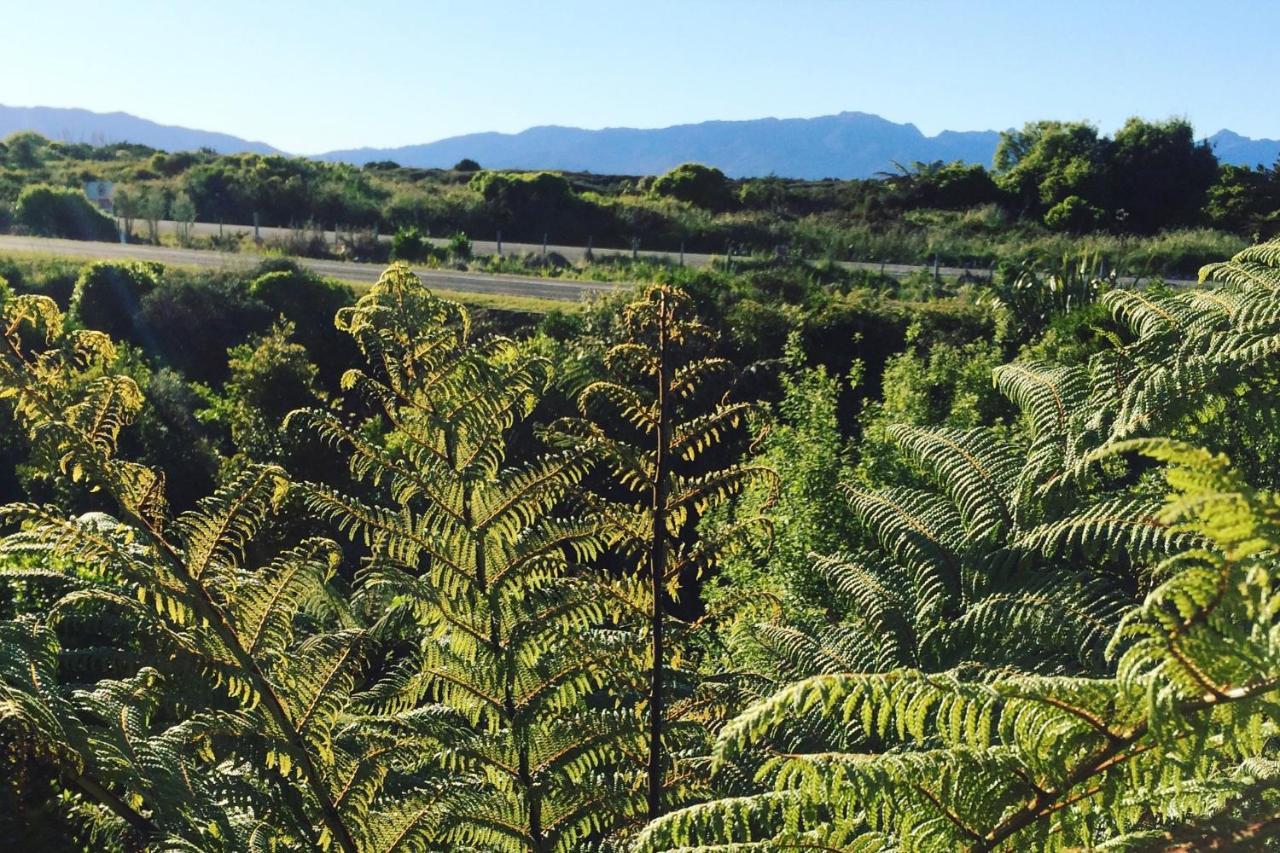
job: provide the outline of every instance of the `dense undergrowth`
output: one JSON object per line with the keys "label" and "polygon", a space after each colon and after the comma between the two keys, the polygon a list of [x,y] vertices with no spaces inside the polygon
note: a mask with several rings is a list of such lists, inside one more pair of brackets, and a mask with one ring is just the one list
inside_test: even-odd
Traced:
{"label": "dense undergrowth", "polygon": [[362,296],[280,261],[243,275],[190,273],[152,265],[6,261],[0,379],[5,494],[0,562],[0,835],[49,849],[292,850],[943,850],[1268,848],[1280,828],[1275,724],[1280,670],[1273,571],[1280,538],[1276,364],[1280,349],[1280,244],[1271,241],[1205,268],[1201,287],[1125,289],[1088,262],[1012,269],[989,282],[881,281],[874,275],[784,259],[710,270],[644,267],[653,285],[545,317],[473,312],[431,293],[401,264]]}

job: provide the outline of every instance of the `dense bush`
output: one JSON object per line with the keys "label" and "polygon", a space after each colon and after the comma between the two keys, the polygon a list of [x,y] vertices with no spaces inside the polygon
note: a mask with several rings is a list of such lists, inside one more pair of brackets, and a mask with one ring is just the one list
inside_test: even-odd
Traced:
{"label": "dense bush", "polygon": [[95,207],[81,190],[38,184],[25,187],[17,199],[14,210],[14,222],[39,236],[101,241],[113,241],[118,237],[115,221]]}
{"label": "dense bush", "polygon": [[1077,195],[1070,195],[1050,208],[1044,215],[1044,222],[1051,230],[1080,233],[1092,230],[1099,225],[1104,211]]}
{"label": "dense bush", "polygon": [[135,334],[131,341],[153,357],[181,372],[191,379],[203,382],[220,382],[227,373],[226,353],[229,348],[269,329],[275,314],[268,306],[250,294],[242,281],[231,275],[216,273],[185,273],[170,270],[162,284],[144,296],[141,302]]}
{"label": "dense bush", "polygon": [[348,336],[340,334],[334,325],[333,318],[340,309],[354,303],[355,295],[351,287],[344,283],[321,277],[295,266],[264,273],[248,284],[248,294],[266,305],[271,311],[291,323],[294,338],[310,355],[327,383],[334,384],[344,368],[355,356]]}
{"label": "dense bush", "polygon": [[161,279],[162,268],[158,264],[143,262],[95,262],[85,267],[77,278],[71,298],[70,314],[82,327],[104,331],[119,340],[136,341],[140,339],[138,315],[143,298],[156,289]]}
{"label": "dense bush", "polygon": [[656,195],[673,198],[711,211],[722,211],[731,207],[734,199],[730,184],[723,172],[715,168],[696,163],[685,163],[674,168],[655,179],[649,188]]}

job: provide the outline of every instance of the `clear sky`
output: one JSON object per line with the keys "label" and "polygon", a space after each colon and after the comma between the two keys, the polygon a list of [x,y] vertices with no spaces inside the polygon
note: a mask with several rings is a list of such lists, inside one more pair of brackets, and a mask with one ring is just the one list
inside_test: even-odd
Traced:
{"label": "clear sky", "polygon": [[1008,0],[683,0],[546,0],[462,2],[278,0],[128,0],[0,0],[5,49],[0,52],[0,103],[127,111],[157,121],[231,133],[302,154],[349,147],[412,144],[479,130],[517,131],[538,124],[651,127],[713,119],[813,116],[854,109],[914,123],[924,131],[1008,128],[1036,118],[1089,119],[1108,132],[1130,115],[1188,117],[1202,136],[1226,127],[1249,136],[1280,138],[1280,1],[1212,0]]}

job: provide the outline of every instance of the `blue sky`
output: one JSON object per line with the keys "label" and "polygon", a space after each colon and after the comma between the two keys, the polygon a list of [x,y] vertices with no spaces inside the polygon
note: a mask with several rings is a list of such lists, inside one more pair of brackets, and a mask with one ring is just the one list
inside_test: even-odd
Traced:
{"label": "blue sky", "polygon": [[999,2],[936,0],[758,0],[467,2],[335,2],[331,0],[184,2],[69,0],[38,2],[0,1],[6,44],[0,55],[0,103],[125,111],[163,122],[234,133],[302,154],[362,145],[393,146],[483,130],[516,131],[538,124],[653,127],[711,119],[812,116],[856,109],[915,124],[928,134],[945,129],[1001,129],[1039,118],[1089,119],[1109,132],[1130,115],[1189,117],[1202,136],[1226,127],[1251,136],[1280,137],[1280,52],[1273,46],[1280,27],[1280,2],[1091,0]]}

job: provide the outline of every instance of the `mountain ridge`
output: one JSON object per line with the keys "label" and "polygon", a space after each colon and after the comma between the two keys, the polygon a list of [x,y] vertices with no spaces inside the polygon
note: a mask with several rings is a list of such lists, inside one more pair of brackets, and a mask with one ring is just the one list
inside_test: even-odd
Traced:
{"label": "mountain ridge", "polygon": [[285,154],[281,150],[262,142],[244,139],[230,134],[159,123],[123,111],[97,112],[79,108],[46,107],[42,106],[22,107],[0,105],[0,139],[18,131],[33,131],[56,141],[72,143],[89,142],[95,144],[134,142],[167,151],[195,150],[204,147],[223,153]]}
{"label": "mountain ridge", "polygon": [[[589,129],[553,124],[535,126],[515,133],[488,131],[454,136],[422,144],[343,149],[308,155],[312,159],[363,164],[384,159],[417,168],[447,168],[468,157],[488,169],[545,169],[631,175],[659,174],[683,162],[695,161],[718,167],[731,177],[866,178],[915,161],[957,160],[989,166],[1000,136],[996,130],[961,131],[947,130],[927,136],[912,123],[897,123],[871,113],[848,111],[831,115],[805,118],[720,119],[655,128],[613,127]],[[286,154],[267,143],[218,132],[161,124],[123,112],[100,113],[77,108],[0,106],[0,139],[18,130],[32,130],[65,142],[135,142],[170,152],[206,147],[222,153]],[[1207,138],[1222,162],[1247,166],[1273,164],[1280,156],[1280,140],[1253,139],[1224,128]]]}

